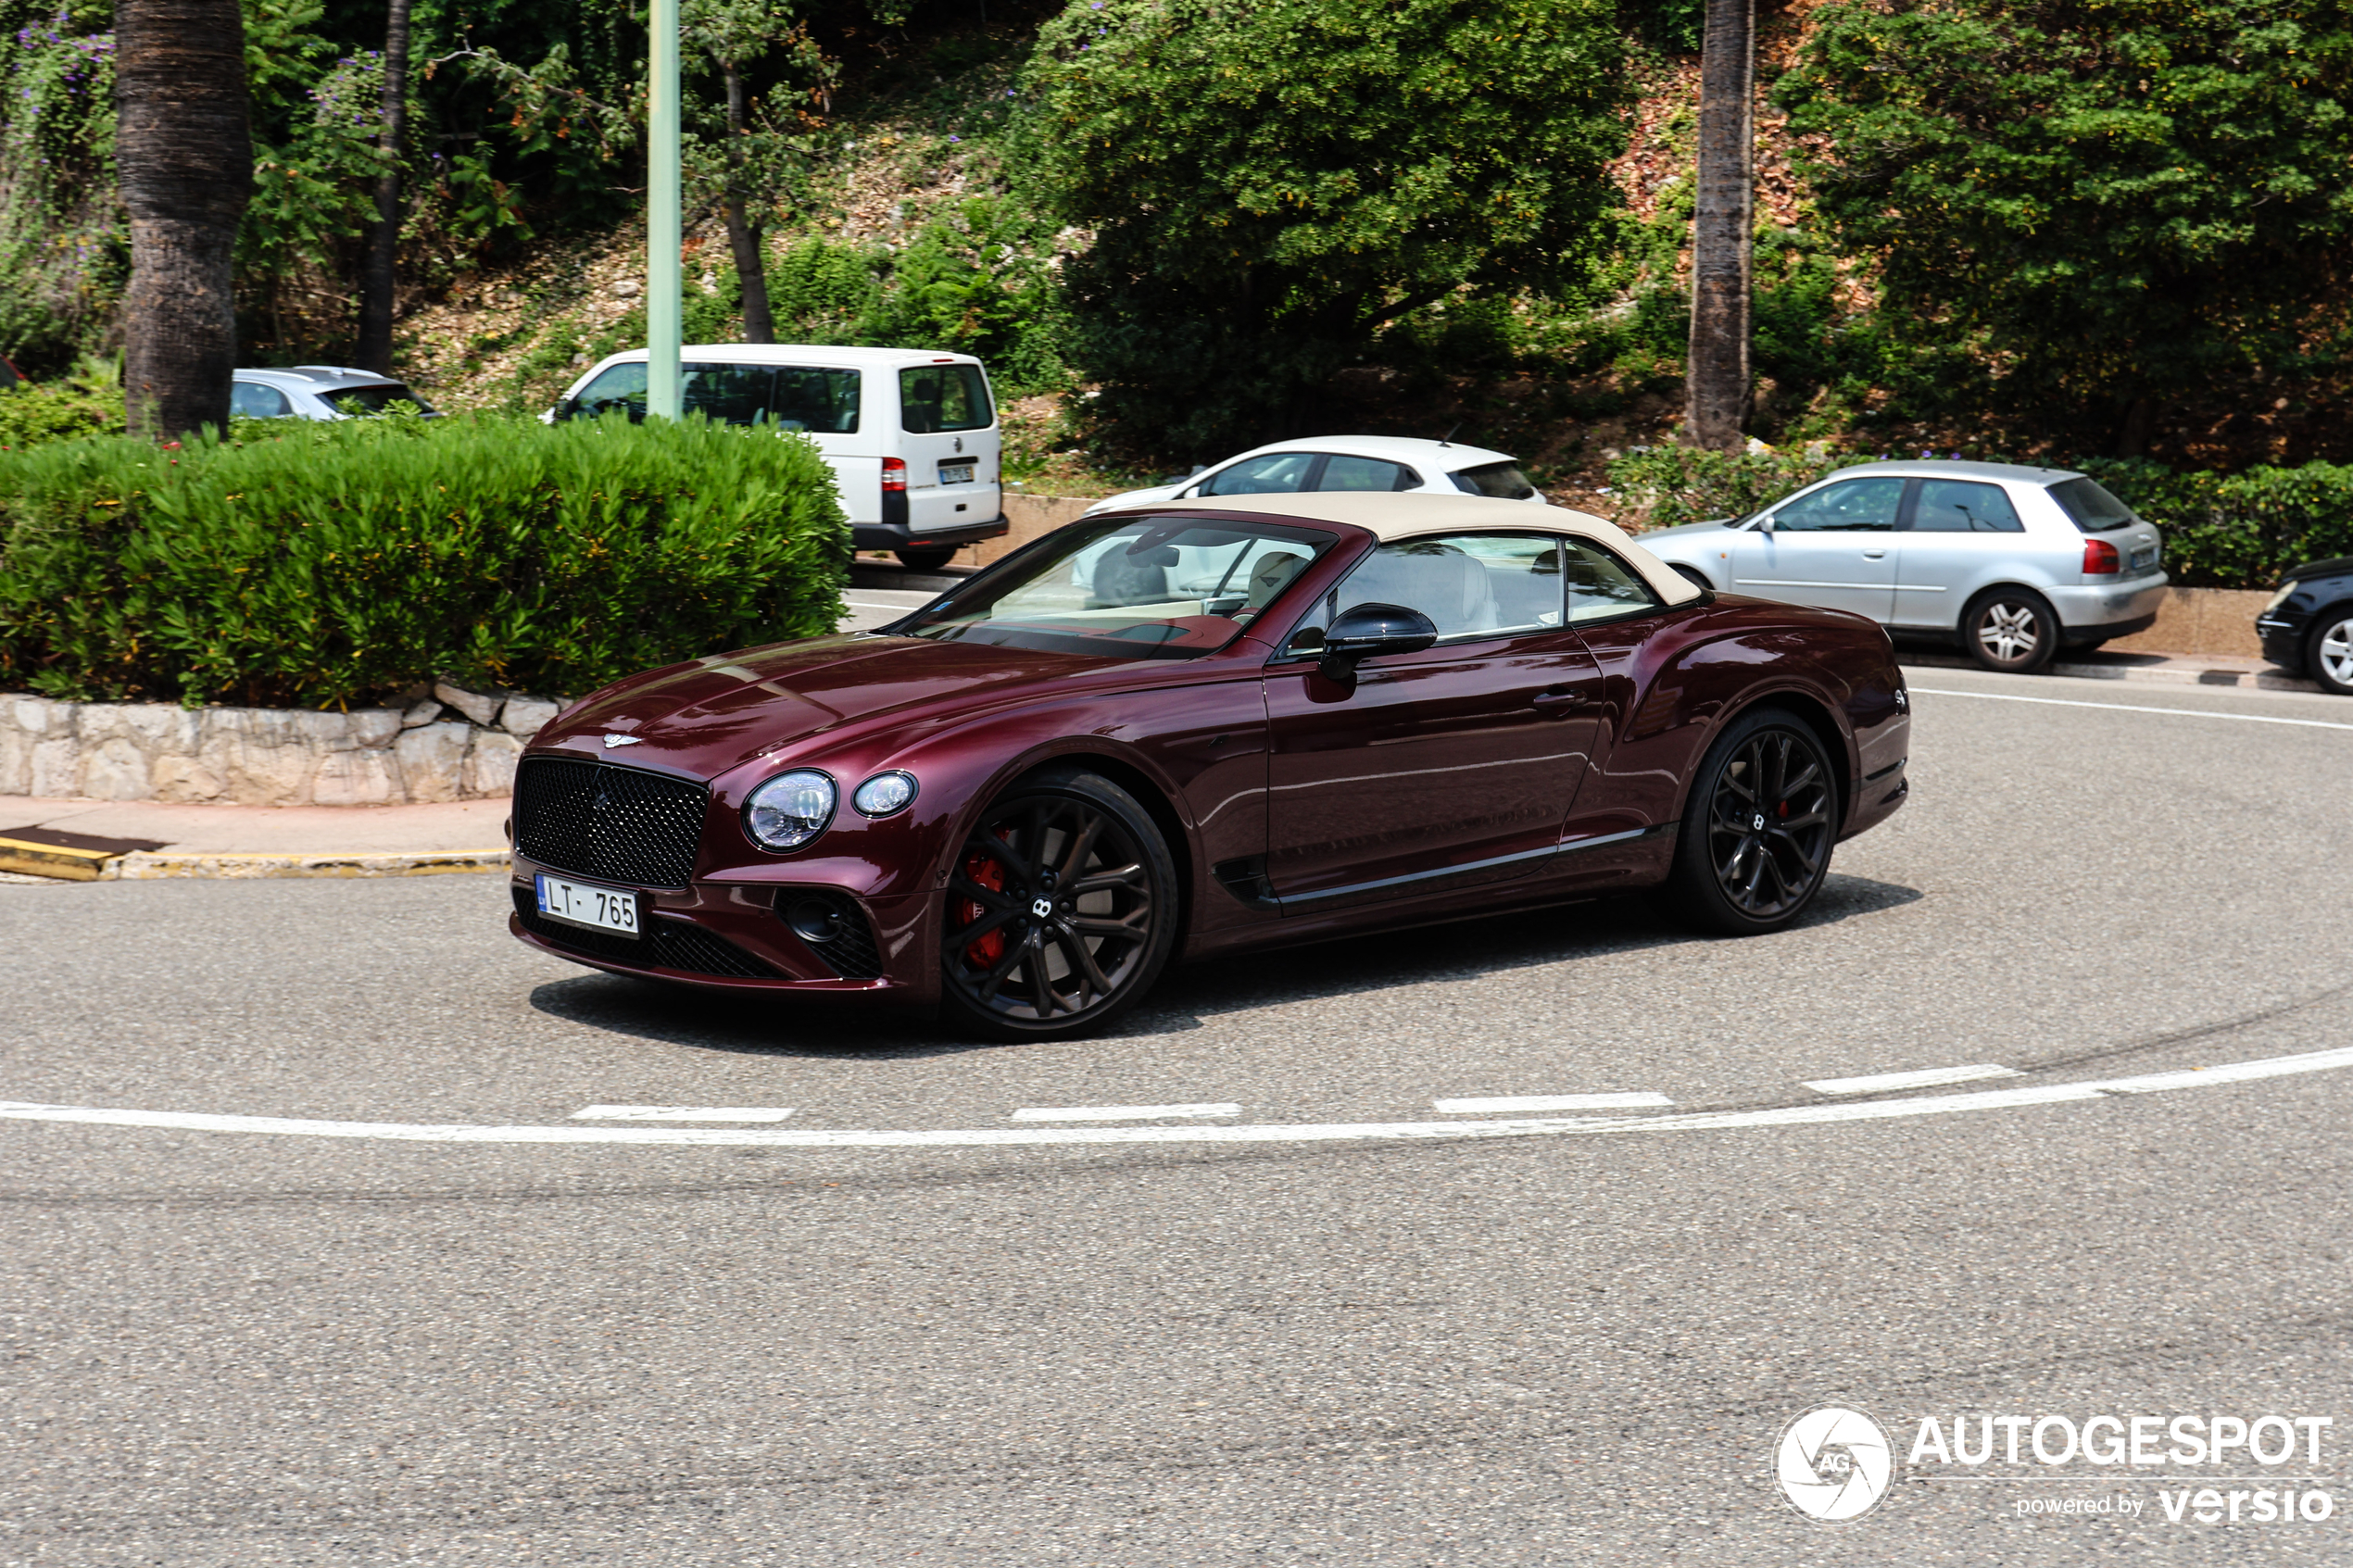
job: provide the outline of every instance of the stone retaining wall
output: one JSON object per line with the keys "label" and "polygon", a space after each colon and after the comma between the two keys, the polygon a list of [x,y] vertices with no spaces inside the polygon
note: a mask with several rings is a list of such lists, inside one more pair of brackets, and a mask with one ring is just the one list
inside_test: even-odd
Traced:
{"label": "stone retaining wall", "polygon": [[560,709],[560,703],[530,696],[478,694],[442,684],[408,708],[336,712],[233,708],[183,709],[167,704],[77,704],[19,694],[0,694],[0,796],[274,805],[386,805],[508,796],[522,746]]}

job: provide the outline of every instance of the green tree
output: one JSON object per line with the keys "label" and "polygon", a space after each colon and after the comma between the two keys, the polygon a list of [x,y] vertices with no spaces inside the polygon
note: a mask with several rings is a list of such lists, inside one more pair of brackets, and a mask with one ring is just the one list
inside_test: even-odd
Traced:
{"label": "green tree", "polygon": [[1064,267],[1076,316],[1071,349],[1078,370],[1101,383],[1095,409],[1141,444],[1169,455],[1208,455],[1314,418],[1317,388],[1340,366],[1370,351],[1383,327],[1448,296],[1559,292],[1586,275],[1612,194],[1604,165],[1622,146],[1623,44],[1609,0],[1077,0],[1045,28],[1022,88],[1028,102],[1015,157],[1034,201],[1094,242]]}
{"label": "green tree", "polygon": [[1800,63],[1776,90],[1795,132],[1826,135],[1829,150],[1805,166],[1818,205],[1843,245],[1873,260],[1886,306],[1932,334],[1976,344],[2021,399],[2054,398],[2104,414],[2119,451],[2138,452],[2163,405],[2260,370],[2295,370],[2340,331],[2353,250],[2353,7],[2344,0],[1843,0],[1818,13]]}

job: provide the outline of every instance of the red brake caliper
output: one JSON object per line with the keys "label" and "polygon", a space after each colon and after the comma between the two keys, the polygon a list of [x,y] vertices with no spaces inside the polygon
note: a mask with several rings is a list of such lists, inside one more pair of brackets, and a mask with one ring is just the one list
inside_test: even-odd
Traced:
{"label": "red brake caliper", "polygon": [[[969,965],[983,970],[993,968],[1003,957],[1006,937],[1002,924],[980,935],[965,948],[964,958]],[[974,884],[994,892],[1001,892],[1006,884],[1006,872],[994,859],[981,853],[970,856],[963,865],[963,876]],[[967,898],[960,905],[960,923],[968,926],[984,918],[987,910],[977,902]]]}

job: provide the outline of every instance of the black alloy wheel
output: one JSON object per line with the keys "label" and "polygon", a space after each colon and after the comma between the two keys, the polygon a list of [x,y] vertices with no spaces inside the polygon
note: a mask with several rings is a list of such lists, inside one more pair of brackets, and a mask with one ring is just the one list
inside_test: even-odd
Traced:
{"label": "black alloy wheel", "polygon": [[1767,709],[1742,717],[1712,746],[1694,782],[1680,835],[1670,887],[1684,915],[1704,928],[1737,935],[1777,931],[1794,921],[1819,891],[1828,872],[1839,819],[1837,777],[1818,736],[1793,713]]}
{"label": "black alloy wheel", "polygon": [[1967,650],[1982,668],[2000,672],[2034,673],[2049,663],[2058,648],[2063,633],[2057,613],[2042,596],[2022,588],[2002,587],[1988,590],[1971,601],[1961,621],[1961,631]]}
{"label": "black alloy wheel", "polygon": [[1164,969],[1175,940],[1178,904],[1176,869],[1163,836],[1147,811],[1121,786],[1095,773],[1067,768],[1031,775],[987,808],[957,855],[945,896],[942,926],[943,997],[951,1016],[969,1028],[1000,1039],[1060,1039],[1100,1028],[1138,1001]]}
{"label": "black alloy wheel", "polygon": [[2326,689],[2336,694],[2353,696],[2353,604],[2342,604],[2332,608],[2318,617],[2308,637],[2306,668],[2312,678]]}
{"label": "black alloy wheel", "polygon": [[929,548],[901,548],[893,553],[905,570],[915,572],[934,572],[949,564],[956,553],[955,547],[933,547]]}

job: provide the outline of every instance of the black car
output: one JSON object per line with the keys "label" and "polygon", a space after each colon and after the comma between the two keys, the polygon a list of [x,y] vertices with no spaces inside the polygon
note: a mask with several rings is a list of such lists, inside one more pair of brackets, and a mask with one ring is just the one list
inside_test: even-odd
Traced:
{"label": "black car", "polygon": [[2264,656],[2270,661],[2306,675],[2335,694],[2353,696],[2353,557],[2306,563],[2291,571],[2255,621]]}

